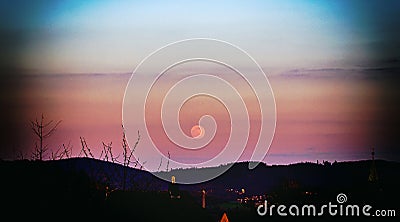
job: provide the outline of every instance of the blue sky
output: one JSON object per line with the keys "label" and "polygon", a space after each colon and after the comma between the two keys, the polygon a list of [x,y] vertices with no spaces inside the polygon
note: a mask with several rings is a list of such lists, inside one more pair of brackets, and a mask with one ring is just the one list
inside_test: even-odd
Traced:
{"label": "blue sky", "polygon": [[250,53],[263,67],[336,67],[364,65],[383,60],[398,59],[399,35],[400,20],[396,14],[399,8],[399,1],[220,1],[201,1],[189,3],[182,1],[36,1],[3,1],[1,8],[1,33],[5,35],[2,46],[7,49],[4,57],[12,57],[14,65],[29,69],[52,73],[85,72],[129,72],[149,53],[166,44],[186,38],[205,37],[220,39],[237,45]]}

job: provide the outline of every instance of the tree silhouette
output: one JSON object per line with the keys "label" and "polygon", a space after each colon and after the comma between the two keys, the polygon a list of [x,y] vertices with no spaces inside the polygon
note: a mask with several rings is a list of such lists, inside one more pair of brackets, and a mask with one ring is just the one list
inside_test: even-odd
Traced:
{"label": "tree silhouette", "polygon": [[168,159],[166,169],[167,173],[169,171],[169,167],[170,155],[169,150],[168,152]]}
{"label": "tree silhouette", "polygon": [[94,156],[91,151],[91,150],[87,144],[85,139],[84,137],[80,137],[81,146],[82,148],[78,156],[80,157],[82,153],[86,156],[84,157],[89,157],[94,158]]}
{"label": "tree silhouette", "polygon": [[64,158],[70,158],[72,154],[72,146],[70,142],[69,142],[66,147],[64,143],[63,142],[62,147],[61,147],[55,152],[52,151],[51,154],[51,160],[60,160]]}
{"label": "tree silhouette", "polygon": [[44,140],[49,137],[54,133],[58,126],[61,122],[61,120],[60,119],[57,123],[53,124],[53,120],[52,120],[48,122],[44,122],[44,116],[42,113],[40,121],[36,117],[35,121],[31,121],[31,128],[37,137],[39,141],[39,146],[37,142],[35,144],[35,148],[32,154],[33,159],[42,161],[45,153],[48,149],[47,145],[44,144]]}
{"label": "tree silhouette", "polygon": [[[123,156],[123,173],[122,184],[122,188],[125,192],[126,188],[127,172],[127,168],[129,167],[133,153],[135,150],[140,140],[140,134],[138,130],[137,140],[131,150],[131,148],[130,148],[126,138],[125,130],[123,125],[122,124],[123,136],[122,140]],[[137,162],[139,161],[138,159]]]}

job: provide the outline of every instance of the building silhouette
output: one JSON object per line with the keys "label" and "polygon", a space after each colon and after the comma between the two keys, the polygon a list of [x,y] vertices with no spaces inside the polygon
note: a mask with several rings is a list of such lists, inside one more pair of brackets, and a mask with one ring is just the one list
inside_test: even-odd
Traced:
{"label": "building silhouette", "polygon": [[178,185],[175,181],[175,176],[172,176],[171,179],[171,183],[169,183],[168,191],[171,199],[179,199],[181,198],[180,191]]}
{"label": "building silhouette", "polygon": [[376,168],[375,159],[375,155],[374,148],[372,148],[371,157],[371,162],[370,173],[368,179],[369,182],[374,182],[378,181],[378,177]]}

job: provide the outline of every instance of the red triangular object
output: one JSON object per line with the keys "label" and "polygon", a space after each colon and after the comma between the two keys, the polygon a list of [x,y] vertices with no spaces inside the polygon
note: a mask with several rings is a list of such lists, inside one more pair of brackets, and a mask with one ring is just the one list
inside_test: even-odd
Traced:
{"label": "red triangular object", "polygon": [[224,213],[220,221],[221,222],[229,222],[229,220],[226,213]]}

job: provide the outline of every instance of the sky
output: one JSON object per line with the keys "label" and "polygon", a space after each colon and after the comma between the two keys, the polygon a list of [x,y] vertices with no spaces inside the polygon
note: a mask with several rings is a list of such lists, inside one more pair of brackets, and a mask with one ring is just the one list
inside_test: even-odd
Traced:
{"label": "sky", "polygon": [[[144,58],[156,50],[170,43],[190,38],[209,38],[223,40],[241,48],[255,59],[267,76],[275,97],[276,109],[276,126],[274,138],[264,161],[273,164],[320,160],[341,161],[369,159],[372,146],[376,149],[377,158],[399,160],[397,132],[399,107],[399,93],[397,88],[400,59],[400,19],[397,15],[400,5],[398,1],[201,1],[194,2],[173,1],[42,1],[0,1],[0,62],[2,118],[2,140],[4,144],[1,149],[0,158],[5,159],[15,158],[15,153],[21,152],[29,157],[35,141],[28,123],[44,113],[48,120],[62,120],[61,125],[47,143],[54,151],[64,143],[72,143],[74,153],[79,153],[80,147],[79,137],[84,136],[96,154],[100,155],[102,148],[101,142],[112,142],[117,154],[121,152],[122,114],[124,92],[132,73]],[[183,133],[190,136],[190,130],[204,114],[214,115],[218,127],[212,144],[195,154],[180,151],[171,144],[163,146],[163,153],[170,152],[171,158],[180,161],[196,162],[211,158],[221,150],[230,133],[229,114],[220,102],[206,97],[195,97],[183,106],[179,118]],[[249,144],[255,144],[257,137],[259,111],[246,84],[238,80],[232,80],[247,101],[251,122],[255,127],[250,135]],[[185,71],[175,70],[158,82],[152,93],[158,96]],[[164,133],[158,121],[149,128],[154,138],[163,138],[157,135]],[[142,139],[137,149],[144,149],[152,145],[142,130]],[[161,160],[149,156],[144,160],[148,166],[157,166]],[[253,149],[247,148],[240,160],[249,160]],[[237,61],[236,66],[244,68],[242,61]],[[205,138],[211,132],[205,128]],[[153,112],[158,115],[158,110],[147,109]],[[160,143],[169,144],[165,138]],[[213,70],[218,73],[224,78],[224,73]],[[136,84],[142,84],[140,78]]]}

